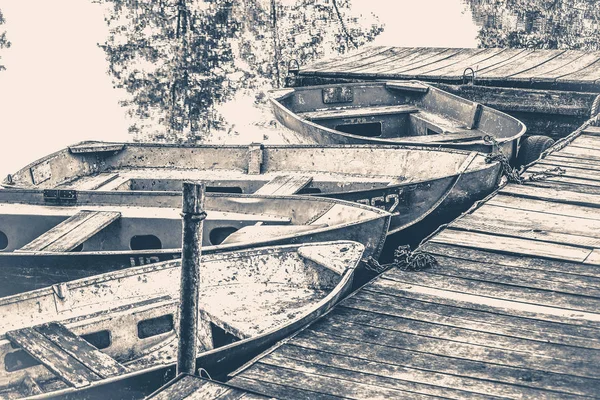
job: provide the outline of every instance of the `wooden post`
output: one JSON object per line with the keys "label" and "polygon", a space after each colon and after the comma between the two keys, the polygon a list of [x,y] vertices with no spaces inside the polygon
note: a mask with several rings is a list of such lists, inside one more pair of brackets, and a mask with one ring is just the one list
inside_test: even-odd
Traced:
{"label": "wooden post", "polygon": [[194,374],[195,370],[197,345],[196,341],[198,318],[198,302],[200,278],[200,264],[203,222],[206,216],[204,209],[204,199],[205,185],[188,182],[183,182],[182,215],[183,219],[182,242],[181,282],[178,355],[177,364],[177,375],[183,373]]}

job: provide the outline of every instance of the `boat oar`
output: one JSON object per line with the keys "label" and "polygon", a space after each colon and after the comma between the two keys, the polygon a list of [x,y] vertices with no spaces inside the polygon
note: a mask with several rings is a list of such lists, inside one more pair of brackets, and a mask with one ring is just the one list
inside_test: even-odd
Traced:
{"label": "boat oar", "polygon": [[198,319],[198,303],[200,279],[200,264],[203,222],[206,216],[204,209],[204,199],[205,185],[189,182],[183,182],[182,215],[183,219],[182,240],[181,278],[179,332],[177,367],[176,371],[177,375],[184,373],[193,375],[195,371],[197,346],[196,342]]}

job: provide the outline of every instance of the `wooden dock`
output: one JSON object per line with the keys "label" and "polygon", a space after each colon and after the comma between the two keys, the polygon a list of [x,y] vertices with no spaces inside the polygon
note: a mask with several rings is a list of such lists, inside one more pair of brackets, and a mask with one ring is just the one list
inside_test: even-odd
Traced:
{"label": "wooden dock", "polygon": [[475,81],[484,85],[515,87],[535,87],[545,89],[600,91],[600,52],[589,52],[570,50],[513,49],[499,48],[442,48],[366,46],[347,54],[301,67],[299,77],[308,77],[364,79],[417,79],[433,82],[462,83],[475,77]]}
{"label": "wooden dock", "polygon": [[600,153],[600,128],[586,126],[555,146],[554,151],[527,171],[535,179],[524,184],[509,184],[432,237],[421,249],[435,255],[438,265],[422,272],[406,272],[394,267],[343,301],[324,318],[276,346],[233,374],[230,385],[277,398],[361,399],[368,398],[514,398],[567,399],[600,397]]}

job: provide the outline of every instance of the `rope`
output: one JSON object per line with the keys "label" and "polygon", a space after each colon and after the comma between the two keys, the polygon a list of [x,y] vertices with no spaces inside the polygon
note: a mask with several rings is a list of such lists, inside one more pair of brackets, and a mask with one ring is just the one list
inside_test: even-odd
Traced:
{"label": "rope", "polygon": [[502,169],[501,172],[503,176],[506,176],[507,180],[512,183],[523,184],[524,181],[520,174],[519,170],[511,166],[509,160],[503,153],[498,142],[495,138],[490,135],[487,135],[482,138],[486,144],[492,144],[492,152],[486,156],[486,162],[491,163],[499,160]]}
{"label": "rope", "polygon": [[597,95],[592,105],[590,113],[590,117],[592,118],[596,116],[600,111],[600,95]]}
{"label": "rope", "polygon": [[438,262],[432,254],[417,249],[413,251],[410,250],[410,245],[400,245],[394,252],[394,265],[403,271],[421,271],[438,265]]}

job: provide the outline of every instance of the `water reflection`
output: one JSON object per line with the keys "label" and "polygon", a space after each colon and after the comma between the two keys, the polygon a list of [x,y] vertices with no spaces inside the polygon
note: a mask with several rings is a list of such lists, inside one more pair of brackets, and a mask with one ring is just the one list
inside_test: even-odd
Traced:
{"label": "water reflection", "polygon": [[600,8],[597,0],[463,0],[469,5],[472,12],[474,22],[481,28],[478,37],[480,47],[503,47],[522,48],[527,47],[553,49],[567,49],[600,50]]}
{"label": "water reflection", "polygon": [[364,20],[351,13],[351,0],[288,0],[284,1],[262,0],[174,0],[157,2],[146,0],[102,0],[108,11],[106,19],[111,34],[103,45],[109,64],[109,71],[116,86],[125,88],[130,95],[123,103],[135,121],[130,130],[139,139],[175,142],[193,142],[203,140],[211,131],[226,128],[227,122],[218,113],[216,106],[233,98],[236,92],[280,85],[289,60],[295,59],[302,65],[333,51],[340,53],[370,41],[383,30],[376,20]]}

